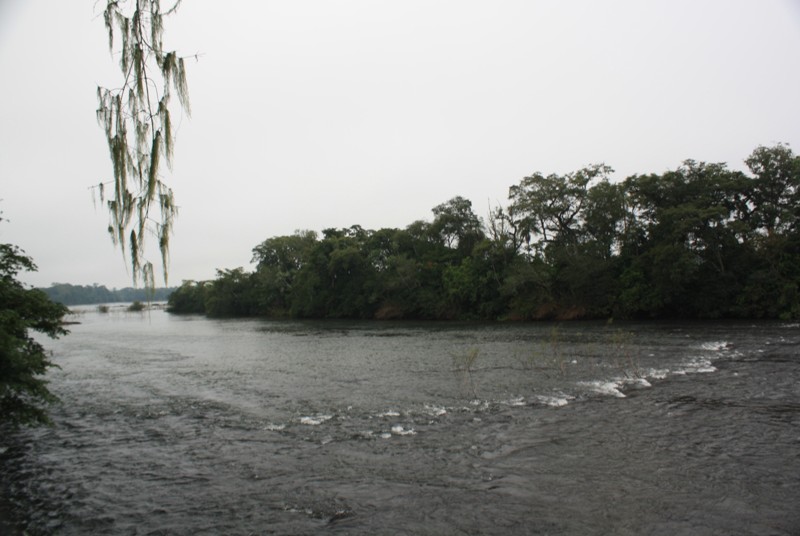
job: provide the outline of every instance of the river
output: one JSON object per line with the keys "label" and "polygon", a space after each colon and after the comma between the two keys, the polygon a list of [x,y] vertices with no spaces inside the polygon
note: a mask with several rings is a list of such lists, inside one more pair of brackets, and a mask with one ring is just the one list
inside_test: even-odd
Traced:
{"label": "river", "polygon": [[800,324],[778,322],[497,324],[217,320],[152,311],[141,315],[116,308],[105,314],[84,307],[67,337],[45,343],[61,368],[49,372],[50,388],[62,401],[51,409],[54,426],[3,432],[0,441],[0,487],[8,531],[27,535],[295,534],[798,535],[800,525]]}

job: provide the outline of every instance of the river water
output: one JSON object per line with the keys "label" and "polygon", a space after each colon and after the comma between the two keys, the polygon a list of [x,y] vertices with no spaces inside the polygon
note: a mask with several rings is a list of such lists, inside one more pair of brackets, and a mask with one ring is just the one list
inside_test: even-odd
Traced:
{"label": "river water", "polygon": [[51,389],[62,401],[52,408],[53,427],[2,432],[0,439],[0,491],[7,530],[21,534],[439,534],[800,535],[800,325],[787,323],[642,323],[488,324],[218,320],[170,315],[157,310],[142,314],[115,309],[105,315],[88,308],[79,313],[68,337],[47,343],[61,369],[50,372]]}

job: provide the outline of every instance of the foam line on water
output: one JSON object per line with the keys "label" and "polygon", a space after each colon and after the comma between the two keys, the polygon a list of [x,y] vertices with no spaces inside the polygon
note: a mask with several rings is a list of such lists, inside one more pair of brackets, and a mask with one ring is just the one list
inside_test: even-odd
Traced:
{"label": "foam line on water", "polygon": [[318,415],[314,416],[304,416],[299,419],[300,424],[315,426],[321,425],[323,423],[332,419],[334,417],[331,415]]}
{"label": "foam line on water", "polygon": [[624,398],[627,396],[620,391],[621,386],[621,382],[613,381],[596,380],[592,381],[579,382],[579,384],[587,387],[592,391],[598,394],[612,396],[619,398]]}
{"label": "foam line on water", "polygon": [[558,396],[538,395],[535,398],[540,404],[552,407],[563,407],[569,404],[570,400],[574,400],[574,397],[565,395]]}

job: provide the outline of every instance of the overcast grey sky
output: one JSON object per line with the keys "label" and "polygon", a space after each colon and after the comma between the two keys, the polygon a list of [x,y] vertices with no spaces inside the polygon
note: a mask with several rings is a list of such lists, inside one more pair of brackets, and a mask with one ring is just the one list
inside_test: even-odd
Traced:
{"label": "overcast grey sky", "polygon": [[[381,0],[239,1],[186,0],[166,25],[166,46],[184,55],[202,54],[187,64],[193,117],[179,119],[173,172],[163,178],[173,187],[180,210],[172,242],[170,284],[214,277],[216,268],[249,267],[252,248],[267,237],[357,224],[369,229],[406,226],[416,219],[431,219],[431,208],[459,194],[471,200],[476,213],[485,217],[489,204],[505,204],[509,187],[534,172],[563,173],[601,161],[616,169],[615,178],[676,168],[685,159],[727,163],[736,170],[755,147],[784,141],[800,152],[800,2],[789,0],[524,1],[520,0]],[[89,186],[111,178],[111,166],[102,132],[95,120],[96,85],[117,87],[120,81],[99,11],[106,1],[0,0],[0,207],[7,222],[0,223],[0,241],[17,244],[33,257],[40,270],[24,280],[40,287],[56,282],[131,286],[127,265],[106,234],[107,213],[93,206]]]}

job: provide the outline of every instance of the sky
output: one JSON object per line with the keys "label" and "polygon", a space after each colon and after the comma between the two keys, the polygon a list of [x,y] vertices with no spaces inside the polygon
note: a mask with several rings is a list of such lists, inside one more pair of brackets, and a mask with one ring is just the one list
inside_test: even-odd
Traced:
{"label": "sky", "polygon": [[[600,162],[615,168],[614,181],[639,173],[662,173],[690,160],[727,163],[731,169],[745,169],[743,161],[757,146],[783,142],[800,152],[800,1],[796,0],[286,0],[186,0],[165,25],[165,47],[187,58],[192,117],[178,113],[173,170],[161,178],[173,188],[180,210],[171,243],[169,284],[214,278],[217,269],[251,267],[252,249],[266,238],[334,227],[403,228],[417,219],[432,220],[431,208],[459,195],[472,201],[475,213],[485,218],[491,206],[506,205],[509,187],[535,172],[564,174]],[[106,1],[0,0],[0,229],[0,242],[19,245],[37,263],[39,271],[19,277],[29,285],[48,286],[54,282],[122,288],[133,285],[127,261],[107,235],[108,216],[102,204],[94,205],[91,186],[110,179],[112,170],[105,140],[95,118],[97,86],[118,87],[121,81],[116,59],[110,55],[101,10]],[[147,256],[160,266],[157,250]]]}

